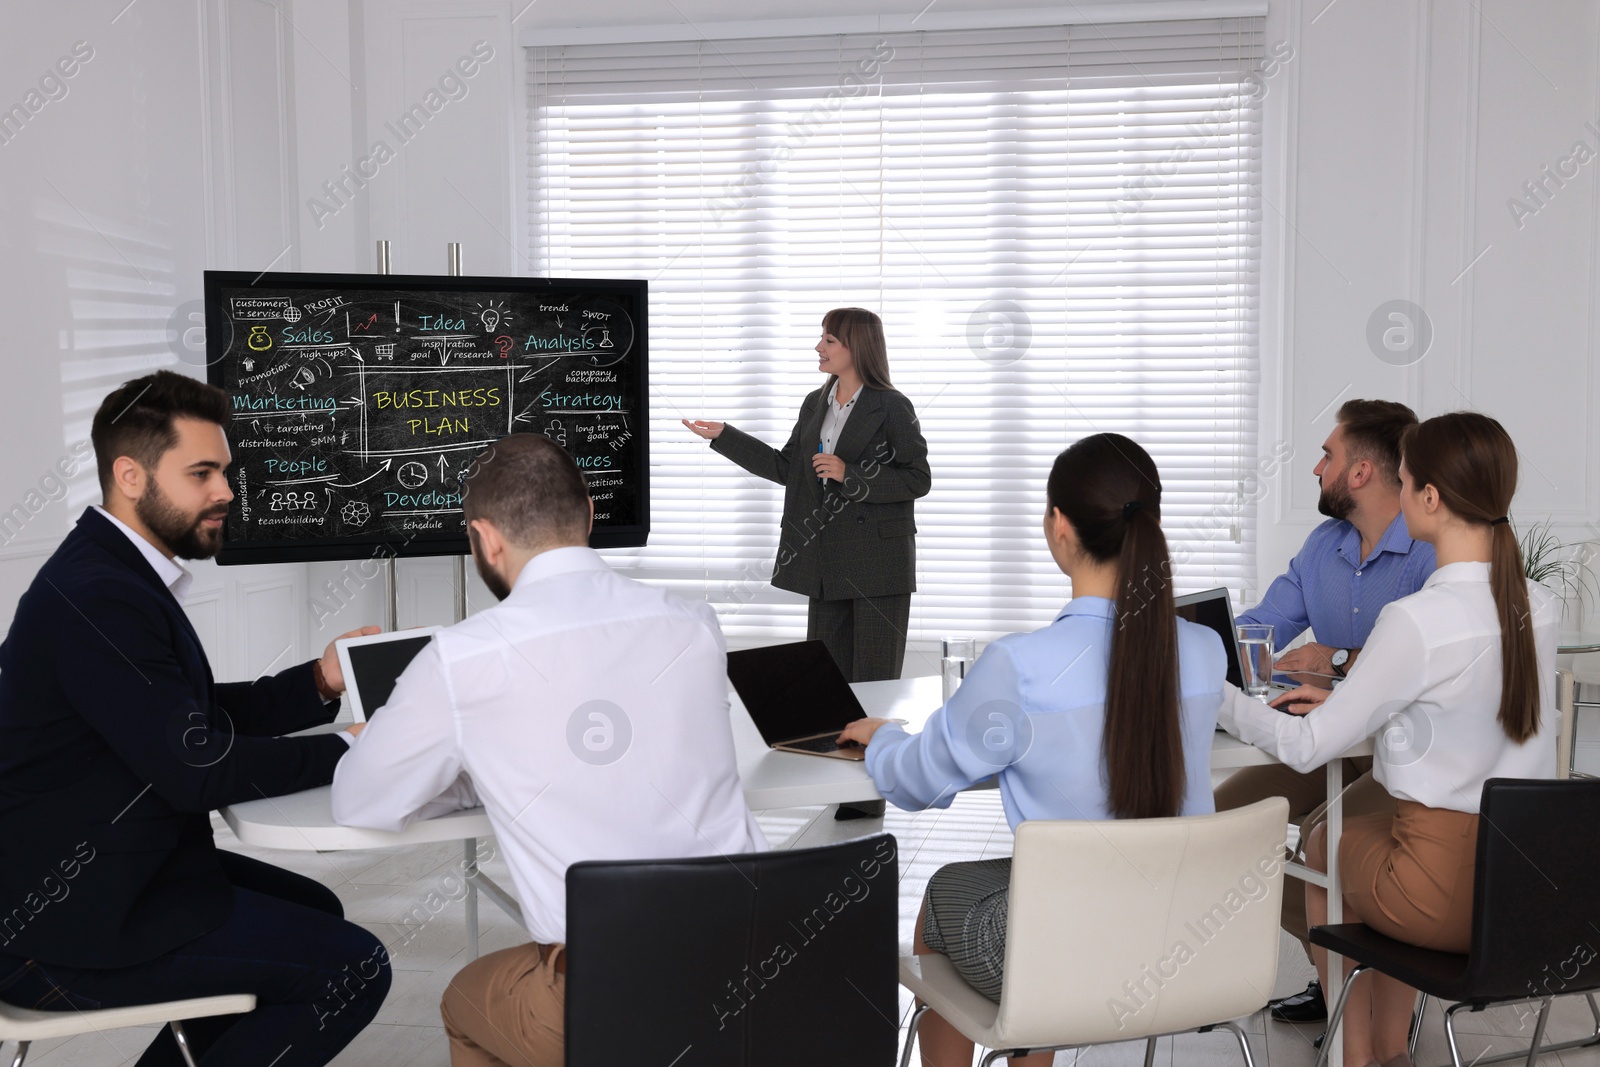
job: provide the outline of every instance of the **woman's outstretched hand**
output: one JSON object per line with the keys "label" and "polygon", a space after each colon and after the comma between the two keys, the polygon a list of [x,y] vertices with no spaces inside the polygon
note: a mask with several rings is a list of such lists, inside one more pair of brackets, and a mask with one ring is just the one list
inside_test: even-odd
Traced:
{"label": "woman's outstretched hand", "polygon": [[719,437],[725,427],[723,422],[682,420],[683,425],[698,436],[708,440],[713,440]]}

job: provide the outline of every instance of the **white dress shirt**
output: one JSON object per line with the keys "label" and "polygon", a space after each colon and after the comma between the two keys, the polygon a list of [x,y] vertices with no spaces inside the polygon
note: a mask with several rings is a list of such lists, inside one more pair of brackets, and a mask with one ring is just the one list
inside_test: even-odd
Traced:
{"label": "white dress shirt", "polygon": [[1386,605],[1351,672],[1320,705],[1304,716],[1282,713],[1228,685],[1218,724],[1242,740],[1270,752],[1297,771],[1306,772],[1323,765],[1365,737],[1375,736],[1374,776],[1392,795],[1431,807],[1477,814],[1484,781],[1493,777],[1552,779],[1556,770],[1556,710],[1552,701],[1559,602],[1544,586],[1528,582],[1541,715],[1536,733],[1520,745],[1507,738],[1497,720],[1502,678],[1501,628],[1489,584],[1489,564],[1463,561],[1438,568],[1417,593]]}
{"label": "white dress shirt", "polygon": [[193,581],[193,575],[173,559],[167,557],[144,537],[102,507],[94,504],[94,509],[125,534],[155,571],[158,577],[181,604]]}
{"label": "white dress shirt", "polygon": [[616,574],[588,547],[565,547],[541,553],[525,564],[507,600],[439,633],[402,674],[391,696],[337,767],[332,788],[333,817],[343,824],[398,831],[448,790],[459,808],[473,801],[456,783],[464,771],[485,808],[511,871],[528,931],[541,944],[566,941],[565,873],[569,865],[582,860],[645,859],[747,853],[768,847],[741,791],[730,724],[725,642],[712,609]]}
{"label": "white dress shirt", "polygon": [[834,453],[837,441],[864,386],[858,386],[855,393],[847,403],[840,404],[837,400],[839,382],[835,380],[826,399],[826,409],[820,433],[821,439],[822,451],[830,454]]}

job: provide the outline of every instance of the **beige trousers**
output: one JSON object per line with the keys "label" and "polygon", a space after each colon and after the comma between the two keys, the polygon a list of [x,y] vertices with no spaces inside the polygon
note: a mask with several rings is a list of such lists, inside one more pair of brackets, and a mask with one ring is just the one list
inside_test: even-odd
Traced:
{"label": "beige trousers", "polygon": [[564,1067],[564,1011],[565,981],[562,944],[545,947],[541,959],[541,945],[530,943],[486,955],[464,967],[450,982],[441,1001],[441,1014],[449,1041],[452,1067]]}

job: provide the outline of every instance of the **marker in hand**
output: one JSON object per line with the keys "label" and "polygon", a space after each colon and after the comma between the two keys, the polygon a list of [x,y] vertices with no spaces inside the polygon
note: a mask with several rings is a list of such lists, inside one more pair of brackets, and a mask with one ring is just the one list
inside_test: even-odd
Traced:
{"label": "marker in hand", "polygon": [[[823,443],[819,443],[817,450],[817,454],[825,454],[825,447]],[[826,485],[826,478],[819,474],[819,485]]]}

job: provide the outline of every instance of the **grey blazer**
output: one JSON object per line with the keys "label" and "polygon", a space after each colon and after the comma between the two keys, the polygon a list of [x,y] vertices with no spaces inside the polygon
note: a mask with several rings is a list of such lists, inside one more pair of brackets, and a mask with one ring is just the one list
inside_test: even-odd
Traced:
{"label": "grey blazer", "polygon": [[772,578],[773,586],[817,599],[846,600],[915,592],[915,527],[912,503],[932,486],[926,444],[911,402],[901,392],[864,387],[833,451],[847,464],[844,481],[820,483],[810,462],[817,451],[826,404],[826,386],[806,396],[790,439],[780,452],[728,424],[710,446],[753,474],[786,486],[778,550]]}

